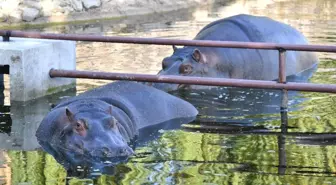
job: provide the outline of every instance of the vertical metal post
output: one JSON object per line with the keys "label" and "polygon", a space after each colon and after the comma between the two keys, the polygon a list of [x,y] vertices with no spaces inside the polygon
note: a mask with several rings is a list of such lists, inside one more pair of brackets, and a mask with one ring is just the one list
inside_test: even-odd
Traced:
{"label": "vertical metal post", "polygon": [[286,50],[282,49],[279,49],[279,83],[286,83]]}
{"label": "vertical metal post", "polygon": [[[287,132],[287,120],[288,102],[288,91],[286,90],[282,90],[282,94],[280,111],[281,115],[281,128],[283,132]],[[286,50],[283,49],[279,49],[279,78],[278,83],[286,83]]]}
{"label": "vertical metal post", "polygon": [[286,90],[282,90],[281,107],[280,106],[281,123],[281,133],[287,133],[288,119],[287,113],[288,111],[288,91]]}
{"label": "vertical metal post", "polygon": [[[283,88],[281,95],[282,95],[281,102],[280,112],[281,118],[281,133],[283,133],[278,136],[278,143],[279,161],[278,174],[280,175],[284,175],[286,171],[286,151],[285,147],[286,139],[285,134],[287,133],[288,117],[287,119],[288,103],[288,91],[284,89]],[[279,49],[279,78],[278,83],[286,83],[286,50],[283,49]]]}
{"label": "vertical metal post", "polygon": [[6,31],[6,33],[3,37],[3,41],[5,42],[9,42],[10,41],[11,31]]}
{"label": "vertical metal post", "polygon": [[[4,74],[9,74],[9,65],[0,65],[0,106],[4,106],[4,98],[5,100],[4,93],[5,89],[4,80]],[[1,113],[1,109],[0,111]]]}
{"label": "vertical metal post", "polygon": [[285,175],[286,171],[286,149],[285,145],[286,143],[286,139],[285,135],[281,135],[283,134],[279,135],[277,139],[278,139],[278,157],[279,155],[278,174],[280,175]]}

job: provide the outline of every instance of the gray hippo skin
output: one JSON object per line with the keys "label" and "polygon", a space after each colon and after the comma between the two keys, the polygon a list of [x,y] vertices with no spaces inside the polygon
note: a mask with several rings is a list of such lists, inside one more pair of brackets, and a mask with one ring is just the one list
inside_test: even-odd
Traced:
{"label": "gray hippo skin", "polygon": [[[157,74],[162,75],[171,75],[194,76],[205,77],[228,78],[263,80],[276,80],[278,77],[278,59],[279,61],[278,51],[274,50],[241,49],[229,48],[199,47],[186,46],[182,48],[174,48],[174,52],[172,56],[165,58],[162,62],[162,70]],[[278,22],[266,17],[262,17],[247,15],[237,15],[213,22],[203,28],[193,40],[237,41],[242,42],[263,42],[287,44],[308,44],[306,38],[299,32],[288,25]],[[297,74],[318,64],[318,58],[313,52],[306,52],[286,51],[286,76]],[[192,86],[172,84],[165,84],[155,83],[153,86],[162,90],[167,91],[176,90],[180,88],[189,88],[194,89],[207,87],[205,86]]]}
{"label": "gray hippo skin", "polygon": [[119,81],[86,92],[66,100],[57,105],[42,121],[36,133],[36,137],[44,150],[53,155],[56,160],[65,166],[106,161],[115,161],[124,160],[134,153],[131,147],[128,145],[131,140],[138,135],[138,130],[174,119],[181,118],[189,118],[194,119],[198,113],[194,106],[185,101],[160,90],[139,83]]}

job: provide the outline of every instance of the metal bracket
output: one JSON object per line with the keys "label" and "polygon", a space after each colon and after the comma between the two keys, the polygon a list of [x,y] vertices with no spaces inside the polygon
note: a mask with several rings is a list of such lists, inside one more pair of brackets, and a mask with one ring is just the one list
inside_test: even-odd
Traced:
{"label": "metal bracket", "polygon": [[286,49],[282,48],[283,47],[279,47],[276,49],[280,52],[286,52]]}
{"label": "metal bracket", "polygon": [[9,42],[10,41],[11,31],[6,31],[6,33],[3,37],[3,41],[5,42]]}
{"label": "metal bracket", "polygon": [[9,74],[10,73],[10,69],[9,65],[0,65],[0,74]]}

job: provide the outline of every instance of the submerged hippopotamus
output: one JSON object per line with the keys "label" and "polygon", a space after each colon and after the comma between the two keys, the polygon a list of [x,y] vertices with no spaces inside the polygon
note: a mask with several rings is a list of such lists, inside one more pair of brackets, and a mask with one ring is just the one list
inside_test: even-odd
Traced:
{"label": "submerged hippopotamus", "polygon": [[94,163],[102,163],[103,161],[116,162],[125,160],[134,153],[131,147],[127,144],[138,135],[139,129],[145,128],[174,119],[181,118],[188,118],[192,121],[198,113],[195,107],[185,101],[160,90],[139,83],[131,82],[125,82],[119,81],[86,92],[61,102],[48,113],[41,123],[36,133],[36,137],[42,148],[55,157],[55,159],[66,167]]}
{"label": "submerged hippopotamus", "polygon": [[[275,80],[278,78],[279,58],[278,51],[274,50],[241,49],[229,48],[201,47],[186,46],[182,48],[177,48],[174,46],[174,51],[172,56],[165,58],[162,62],[162,70],[157,74],[162,75],[172,75],[195,76],[206,77],[229,78],[245,79],[264,80]],[[213,22],[204,27],[197,35],[194,39],[199,40],[231,41],[248,42],[262,42],[288,44],[308,44],[307,40],[299,31],[288,25],[276,21],[269,18],[247,15],[237,15]],[[304,52],[288,51],[286,54],[286,76],[297,74],[318,64],[318,58],[313,52]],[[183,88],[203,88],[206,86],[197,86],[155,83],[153,86],[162,90],[168,91]]]}

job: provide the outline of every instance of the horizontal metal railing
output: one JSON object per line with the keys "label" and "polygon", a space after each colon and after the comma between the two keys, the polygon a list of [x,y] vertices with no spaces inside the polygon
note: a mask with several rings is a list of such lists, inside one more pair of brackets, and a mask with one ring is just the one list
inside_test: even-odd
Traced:
{"label": "horizontal metal railing", "polygon": [[330,52],[336,52],[336,46],[314,45],[303,45],[281,44],[272,43],[256,42],[244,42],[222,41],[200,40],[186,40],[174,39],[152,38],[126,37],[120,36],[103,36],[91,35],[69,34],[58,34],[46,33],[34,32],[16,31],[0,30],[0,35],[6,38],[13,37],[44,39],[67,40],[79,41],[102,42],[121,43],[142,44],[165,45],[195,46],[212,47],[240,48],[251,49],[283,50],[307,51]]}
{"label": "horizontal metal railing", "polygon": [[90,71],[66,70],[50,69],[49,75],[52,77],[83,78],[90,79],[120,80],[137,81],[148,82],[171,83],[182,84],[197,85],[220,86],[244,87],[251,88],[274,89],[297,90],[301,91],[320,92],[329,92],[336,93],[336,85],[313,84],[309,83],[298,83],[292,82],[282,83],[278,83],[275,81],[251,80],[218,78],[198,77],[177,76],[173,75],[153,75],[143,74],[121,73],[98,72]]}
{"label": "horizontal metal railing", "polygon": [[205,47],[220,47],[231,48],[252,49],[279,50],[279,75],[278,82],[272,81],[233,79],[217,78],[195,77],[164,75],[166,76],[128,73],[112,73],[100,72],[80,71],[62,70],[50,69],[50,77],[86,78],[96,79],[117,80],[125,80],[142,81],[168,83],[190,84],[199,85],[222,86],[228,86],[252,88],[261,88],[274,89],[293,90],[319,92],[327,92],[336,93],[336,85],[304,83],[286,83],[286,73],[285,69],[286,63],[285,58],[286,50],[305,51],[330,52],[336,52],[336,46],[316,45],[297,45],[272,43],[250,42],[213,41],[209,40],[184,40],[172,39],[150,38],[127,37],[113,36],[79,35],[77,34],[57,34],[33,32],[16,31],[0,30],[0,36],[3,36],[4,41],[10,41],[10,37],[20,37],[27,38],[48,39],[82,41],[121,43],[144,44],[167,45],[200,46]]}

